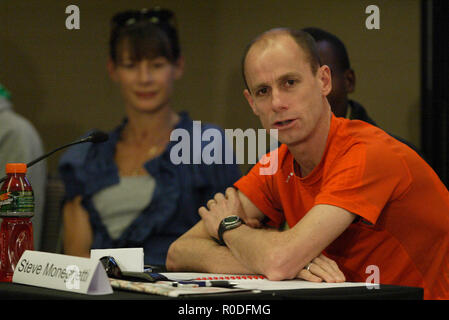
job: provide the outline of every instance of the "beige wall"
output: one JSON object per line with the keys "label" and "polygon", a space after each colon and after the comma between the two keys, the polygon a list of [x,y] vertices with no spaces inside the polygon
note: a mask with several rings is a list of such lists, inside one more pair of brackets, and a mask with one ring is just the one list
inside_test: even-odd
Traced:
{"label": "beige wall", "polygon": [[[242,94],[243,84],[240,73],[240,58],[245,45],[256,35],[270,28],[283,26],[296,27],[317,26],[337,34],[346,44],[357,79],[356,91],[351,97],[362,103],[377,122],[384,128],[409,140],[419,146],[420,132],[419,124],[420,80],[420,0],[337,1],[333,0],[308,1],[294,0],[219,0],[185,1],[165,0],[160,2],[128,0],[124,1],[88,0],[77,1],[47,0],[1,0],[0,5],[0,81],[12,92],[17,111],[33,121],[42,136],[47,151],[75,139],[90,128],[111,130],[124,115],[120,96],[106,74],[107,44],[109,18],[118,10],[163,4],[177,13],[182,48],[186,61],[186,73],[178,85],[175,100],[175,109],[187,109],[194,118],[217,123],[226,128],[241,128],[260,127],[258,120],[250,111]],[[81,13],[81,30],[66,30],[65,25],[65,7],[71,4],[79,5]],[[375,2],[380,8],[380,30],[367,30],[365,26],[365,8]],[[55,171],[59,153],[49,160],[50,171]]]}

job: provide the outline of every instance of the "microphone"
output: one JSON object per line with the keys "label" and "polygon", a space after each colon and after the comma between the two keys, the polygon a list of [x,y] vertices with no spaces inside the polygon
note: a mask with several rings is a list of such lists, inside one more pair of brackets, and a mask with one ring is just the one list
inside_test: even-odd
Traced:
{"label": "microphone", "polygon": [[[101,131],[96,130],[86,137],[77,141],[67,144],[57,148],[52,151],[37,158],[26,164],[28,168],[35,164],[36,163],[46,158],[56,152],[60,150],[68,147],[74,145],[82,143],[90,142],[95,143],[99,143],[107,141],[109,137],[108,134],[105,133]],[[7,179],[7,176],[6,176],[1,179],[0,178],[0,183],[1,183]]]}

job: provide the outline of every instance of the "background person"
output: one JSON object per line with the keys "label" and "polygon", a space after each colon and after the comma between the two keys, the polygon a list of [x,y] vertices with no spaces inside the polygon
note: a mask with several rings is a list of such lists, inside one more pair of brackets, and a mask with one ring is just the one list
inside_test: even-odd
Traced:
{"label": "background person", "polygon": [[[167,251],[170,244],[199,220],[197,208],[217,192],[223,191],[240,176],[237,165],[192,165],[188,164],[174,165],[170,158],[170,150],[176,142],[170,142],[170,134],[173,129],[183,128],[192,135],[192,121],[185,112],[177,113],[171,108],[175,82],[182,77],[184,65],[174,21],[174,13],[165,9],[155,8],[150,10],[128,11],[113,16],[110,40],[110,56],[108,67],[111,78],[116,82],[123,96],[126,116],[125,120],[109,134],[109,139],[106,143],[80,145],[71,149],[61,158],[59,169],[66,188],[66,201],[63,208],[64,222],[64,252],[71,255],[88,256],[91,248],[144,247],[145,264],[164,265]],[[214,126],[202,124],[203,131]]]}
{"label": "background person", "polygon": [[[356,81],[356,73],[351,67],[350,60],[344,43],[335,35],[319,28],[310,27],[301,29],[310,34],[316,42],[320,59],[322,65],[328,65],[331,71],[332,81],[332,89],[327,98],[331,107],[332,112],[338,117],[342,117],[355,120],[361,120],[376,126],[378,126],[376,122],[372,119],[364,107],[356,101],[349,99],[348,95],[355,91]],[[401,137],[391,134],[389,134],[410,147],[419,153],[418,148],[411,143]]]}
{"label": "background person", "polygon": [[[5,164],[18,162],[23,163],[27,163],[44,154],[41,138],[31,122],[14,111],[9,92],[0,83],[0,177],[5,176]],[[35,250],[39,250],[41,246],[41,241],[44,218],[44,209],[46,192],[47,170],[45,161],[41,161],[27,170],[27,177],[32,185],[35,201],[35,208],[34,217],[32,217],[34,246]]]}

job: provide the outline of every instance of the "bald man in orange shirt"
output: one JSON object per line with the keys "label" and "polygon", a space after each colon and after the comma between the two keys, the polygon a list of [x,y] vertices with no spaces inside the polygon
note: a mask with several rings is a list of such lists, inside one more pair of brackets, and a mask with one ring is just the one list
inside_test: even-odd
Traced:
{"label": "bald man in orange shirt", "polygon": [[[320,63],[315,43],[307,33],[290,29],[275,29],[262,34],[248,46],[243,60],[244,76],[247,87],[244,94],[252,110],[260,119],[265,129],[278,129],[278,140],[283,144],[267,158],[277,161],[273,174],[260,174],[264,164],[259,163],[224,194],[218,194],[199,210],[202,220],[170,246],[167,261],[167,269],[227,273],[262,273],[272,280],[300,278],[312,281],[366,281],[366,270],[374,266],[379,270],[380,283],[423,287],[425,299],[449,299],[449,193],[436,174],[416,152],[378,128],[364,122],[334,117],[326,97],[331,90],[331,76],[329,67]],[[291,228],[282,231],[277,229],[285,220]]]}

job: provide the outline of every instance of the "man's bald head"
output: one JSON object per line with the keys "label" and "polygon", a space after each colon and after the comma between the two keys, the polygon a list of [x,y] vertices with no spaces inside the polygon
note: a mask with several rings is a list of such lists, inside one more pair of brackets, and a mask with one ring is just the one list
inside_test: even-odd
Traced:
{"label": "man's bald head", "polygon": [[288,36],[292,38],[304,52],[309,63],[313,74],[315,74],[321,65],[319,54],[314,39],[307,33],[303,31],[289,28],[276,28],[265,32],[254,39],[246,48],[242,60],[242,73],[246,89],[250,91],[247,83],[245,71],[246,59],[251,49],[255,47],[260,48],[265,48],[274,44],[278,38]]}

